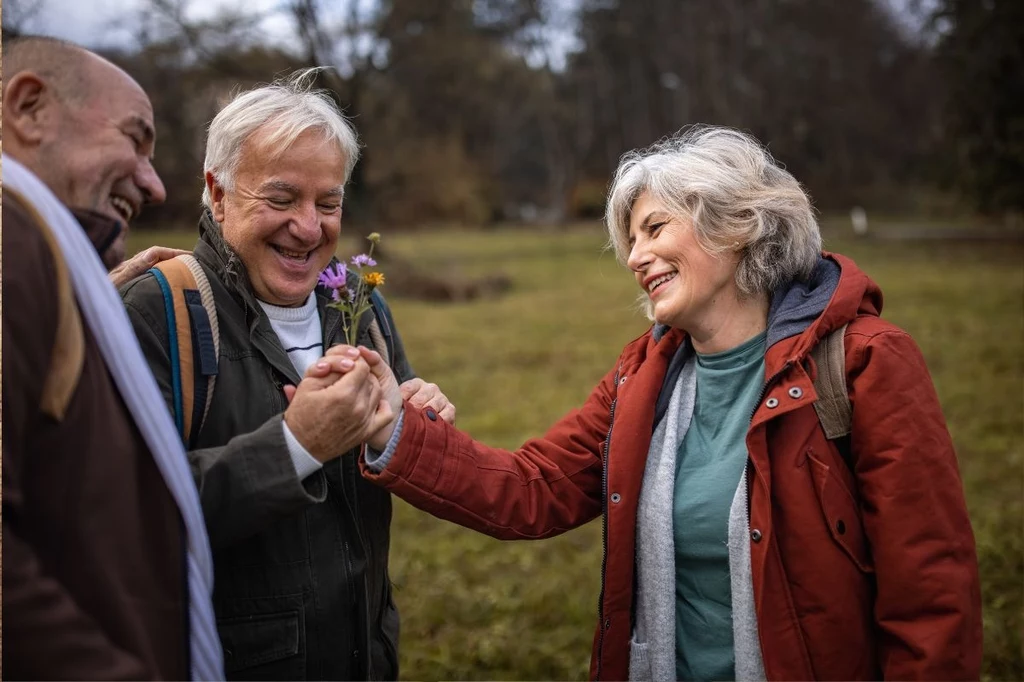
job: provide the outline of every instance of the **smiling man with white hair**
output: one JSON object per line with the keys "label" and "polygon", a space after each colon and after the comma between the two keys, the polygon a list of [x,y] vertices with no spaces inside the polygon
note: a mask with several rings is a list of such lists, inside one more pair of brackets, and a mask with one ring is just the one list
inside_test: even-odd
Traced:
{"label": "smiling man with white hair", "polygon": [[[206,420],[189,437],[189,456],[201,496],[213,548],[217,589],[214,600],[229,679],[396,679],[398,672],[398,617],[387,576],[391,496],[361,479],[354,457],[344,457],[391,418],[388,408],[378,414],[382,390],[357,352],[343,359],[346,375],[316,373],[328,348],[344,340],[341,312],[327,306],[332,293],[317,284],[320,275],[332,260],[340,233],[344,187],[360,153],[354,131],[328,95],[310,89],[312,72],[302,72],[288,79],[239,94],[212,121],[208,134],[202,214],[194,255],[209,280],[219,322],[219,352],[216,383]],[[148,360],[170,406],[175,404],[169,330],[160,282],[147,274],[122,288],[123,298]],[[407,396],[445,416],[453,412],[436,387],[414,377],[387,305],[375,294],[373,311],[359,321],[359,343],[373,348],[368,325],[376,321],[389,364]]]}

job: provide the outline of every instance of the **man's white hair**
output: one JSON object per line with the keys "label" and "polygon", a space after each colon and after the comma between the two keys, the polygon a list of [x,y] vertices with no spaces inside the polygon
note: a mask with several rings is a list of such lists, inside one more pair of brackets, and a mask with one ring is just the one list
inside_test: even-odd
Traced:
{"label": "man's white hair", "polygon": [[630,254],[629,233],[632,208],[645,191],[664,205],[672,215],[691,221],[698,244],[711,254],[734,250],[742,252],[735,280],[740,293],[748,296],[769,293],[789,281],[808,278],[820,255],[822,239],[810,200],[796,178],[777,164],[765,147],[751,135],[726,127],[699,125],[688,128],[645,149],[630,151],[622,156],[608,195],[605,218],[611,247],[620,263],[625,264]]}
{"label": "man's white hair", "polygon": [[[265,131],[269,134],[263,142],[270,151],[272,157],[284,152],[300,135],[309,130],[317,130],[322,133],[325,144],[337,144],[345,160],[344,177],[339,179],[342,186],[347,182],[359,156],[359,145],[355,130],[339,109],[327,91],[311,89],[318,68],[302,70],[274,83],[240,93],[220,111],[210,124],[207,140],[204,173],[208,172],[227,190],[233,189],[244,143],[257,131]],[[208,208],[212,208],[209,188],[204,188],[202,202]]]}

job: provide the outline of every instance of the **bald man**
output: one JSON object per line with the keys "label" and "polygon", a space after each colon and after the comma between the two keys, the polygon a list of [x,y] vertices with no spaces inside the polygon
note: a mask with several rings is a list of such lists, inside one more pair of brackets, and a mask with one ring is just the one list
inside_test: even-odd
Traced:
{"label": "bald man", "polygon": [[151,163],[156,138],[150,101],[138,84],[121,69],[87,50],[55,39],[30,37],[4,42],[2,270],[3,529],[2,558],[3,675],[12,679],[214,679],[223,677],[222,656],[212,616],[212,561],[197,496],[180,442],[106,271],[122,260],[125,227],[145,205],[164,201],[164,188]]}

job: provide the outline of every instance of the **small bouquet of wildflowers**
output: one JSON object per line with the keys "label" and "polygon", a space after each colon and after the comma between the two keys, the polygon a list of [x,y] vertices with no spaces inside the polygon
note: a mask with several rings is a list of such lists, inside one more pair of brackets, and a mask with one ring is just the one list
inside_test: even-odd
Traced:
{"label": "small bouquet of wildflowers", "polygon": [[[376,266],[376,262],[372,257],[374,248],[380,241],[380,234],[375,232],[367,236],[370,243],[369,251],[353,256],[349,264],[340,262],[334,267],[329,265],[319,277],[318,283],[332,291],[332,301],[327,304],[343,313],[343,327],[348,345],[355,346],[359,321],[364,313],[371,308],[370,298],[373,290],[384,284],[384,274],[368,269]],[[347,284],[347,276],[350,268],[358,277],[358,284],[352,289]]]}

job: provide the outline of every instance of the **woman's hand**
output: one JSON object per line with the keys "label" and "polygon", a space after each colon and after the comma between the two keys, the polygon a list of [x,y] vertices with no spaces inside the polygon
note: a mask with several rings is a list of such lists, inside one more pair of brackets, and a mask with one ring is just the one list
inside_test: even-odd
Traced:
{"label": "woman's hand", "polygon": [[413,378],[399,386],[403,400],[408,400],[412,406],[422,409],[431,408],[447,423],[454,425],[456,417],[456,408],[440,390],[436,384],[426,382],[419,378]]}

